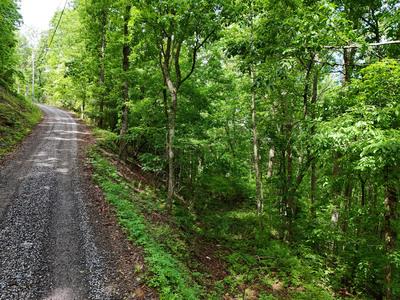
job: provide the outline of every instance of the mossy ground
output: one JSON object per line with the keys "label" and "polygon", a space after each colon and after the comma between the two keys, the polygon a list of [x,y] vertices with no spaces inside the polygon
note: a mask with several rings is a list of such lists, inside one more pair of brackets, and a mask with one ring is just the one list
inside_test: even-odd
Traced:
{"label": "mossy ground", "polygon": [[40,109],[29,101],[19,96],[13,95],[0,87],[0,159],[4,157],[4,155],[10,152],[31,130],[40,120],[42,116]]}

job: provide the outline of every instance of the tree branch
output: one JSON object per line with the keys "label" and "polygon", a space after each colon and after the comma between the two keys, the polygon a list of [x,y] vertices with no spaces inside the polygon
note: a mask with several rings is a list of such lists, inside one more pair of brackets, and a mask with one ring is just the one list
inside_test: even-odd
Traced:
{"label": "tree branch", "polygon": [[191,69],[187,75],[182,79],[178,85],[181,86],[193,73],[195,69],[197,57],[197,53],[200,48],[209,40],[214,33],[215,33],[216,29],[213,29],[204,39],[201,43],[196,42],[196,44],[194,48],[193,47],[192,58],[192,64]]}
{"label": "tree branch", "polygon": [[174,58],[175,66],[176,79],[177,85],[177,87],[178,89],[181,83],[181,75],[180,60],[180,56],[182,43],[181,42],[177,42]]}

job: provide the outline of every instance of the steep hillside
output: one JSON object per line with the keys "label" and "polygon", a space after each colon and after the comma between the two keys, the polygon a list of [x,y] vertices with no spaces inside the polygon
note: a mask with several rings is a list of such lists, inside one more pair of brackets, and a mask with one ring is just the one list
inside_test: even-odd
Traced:
{"label": "steep hillside", "polygon": [[41,113],[40,109],[28,101],[20,97],[13,95],[0,87],[0,159],[7,153],[30,132],[33,126],[38,123],[41,118]]}

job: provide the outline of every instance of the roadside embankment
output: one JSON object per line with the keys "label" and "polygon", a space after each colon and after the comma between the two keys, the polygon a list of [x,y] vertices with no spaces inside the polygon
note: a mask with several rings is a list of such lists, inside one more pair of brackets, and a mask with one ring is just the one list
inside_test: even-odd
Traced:
{"label": "roadside embankment", "polygon": [[16,146],[31,130],[40,120],[43,115],[38,107],[22,97],[14,95],[0,86],[0,160]]}

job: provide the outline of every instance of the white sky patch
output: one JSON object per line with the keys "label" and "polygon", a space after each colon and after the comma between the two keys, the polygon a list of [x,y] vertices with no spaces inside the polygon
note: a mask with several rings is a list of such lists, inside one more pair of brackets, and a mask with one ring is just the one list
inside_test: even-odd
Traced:
{"label": "white sky patch", "polygon": [[50,26],[49,24],[55,12],[63,8],[65,0],[21,0],[20,5],[20,12],[23,18],[23,24],[20,31],[32,41],[36,39],[35,35],[38,35],[40,32],[48,30]]}

